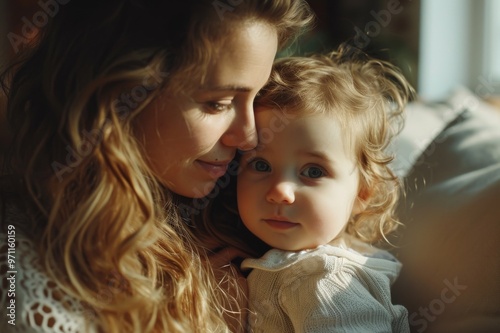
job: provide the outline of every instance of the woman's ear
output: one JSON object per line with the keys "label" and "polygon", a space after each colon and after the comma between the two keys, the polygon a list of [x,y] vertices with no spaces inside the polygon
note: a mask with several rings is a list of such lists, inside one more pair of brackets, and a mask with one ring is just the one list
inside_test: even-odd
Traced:
{"label": "woman's ear", "polygon": [[366,186],[361,186],[361,187],[355,200],[353,207],[352,214],[353,216],[359,214],[365,210],[368,204],[368,199],[370,198],[371,194],[369,190]]}

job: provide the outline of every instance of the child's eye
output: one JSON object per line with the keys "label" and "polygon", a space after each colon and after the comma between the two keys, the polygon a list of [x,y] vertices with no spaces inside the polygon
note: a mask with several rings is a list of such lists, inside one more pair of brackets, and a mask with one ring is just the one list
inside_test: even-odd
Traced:
{"label": "child's eye", "polygon": [[321,168],[312,166],[310,167],[308,167],[301,172],[301,176],[302,175],[309,178],[319,178],[325,176],[325,173]]}
{"label": "child's eye", "polygon": [[226,104],[228,103],[211,102],[207,102],[206,105],[208,109],[212,112],[216,112],[215,113],[228,111],[232,109],[233,105],[232,103]]}
{"label": "child's eye", "polygon": [[271,167],[270,166],[267,162],[263,160],[257,159],[258,160],[254,160],[249,163],[252,169],[258,172],[269,172],[271,171]]}

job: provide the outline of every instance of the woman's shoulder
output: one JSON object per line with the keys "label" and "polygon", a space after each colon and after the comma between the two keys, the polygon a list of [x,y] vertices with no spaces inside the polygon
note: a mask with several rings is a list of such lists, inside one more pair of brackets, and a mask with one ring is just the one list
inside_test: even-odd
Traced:
{"label": "woman's shoulder", "polygon": [[[48,275],[43,268],[42,259],[33,241],[28,238],[21,230],[18,223],[24,218],[22,213],[11,207],[5,210],[2,222],[3,226],[0,232],[0,276],[2,283],[2,289],[0,293],[0,303],[6,305],[1,308],[2,317],[8,320],[1,320],[0,331],[5,332],[81,332],[86,327],[86,323],[92,322],[93,313],[85,309],[82,303],[66,294]],[[95,331],[91,328],[84,331]]]}

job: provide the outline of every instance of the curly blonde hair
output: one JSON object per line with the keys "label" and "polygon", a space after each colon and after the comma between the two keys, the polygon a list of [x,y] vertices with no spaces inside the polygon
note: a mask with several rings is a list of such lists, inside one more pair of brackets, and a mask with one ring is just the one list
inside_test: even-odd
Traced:
{"label": "curly blonde hair", "polygon": [[[81,301],[92,310],[100,330],[104,332],[228,332],[223,316],[224,292],[217,289],[209,267],[180,218],[171,193],[162,187],[154,177],[132,132],[133,119],[156,97],[165,90],[188,89],[203,82],[203,71],[216,60],[217,48],[234,25],[254,20],[275,27],[282,47],[311,22],[312,17],[307,5],[302,0],[244,0],[224,11],[214,8],[214,1],[75,1],[62,7],[34,46],[26,51],[26,55],[2,75],[2,86],[8,97],[8,119],[13,138],[2,172],[4,176],[22,178],[32,206],[33,225],[23,227],[36,243],[45,269],[52,280],[68,294]],[[129,97],[129,103],[121,103],[123,94]]]}
{"label": "curly blonde hair", "polygon": [[[303,57],[288,57],[279,59],[275,62],[269,81],[258,94],[255,107],[268,107],[284,112],[284,116],[306,116],[310,114],[321,113],[330,115],[339,123],[347,142],[347,148],[354,152],[361,180],[359,191],[361,198],[365,198],[364,209],[361,213],[351,217],[345,232],[372,244],[383,239],[387,241],[386,235],[395,230],[399,224],[395,217],[395,208],[399,195],[399,181],[389,166],[392,158],[386,149],[392,138],[403,126],[405,105],[415,97],[415,91],[408,83],[398,68],[388,62],[371,58],[347,44],[343,44],[334,52]],[[221,244],[228,244],[241,250],[254,257],[263,255],[270,247],[247,230],[238,216],[236,194],[236,173],[219,189],[220,194],[209,203],[209,207],[202,216],[194,219],[199,234],[218,239]]]}
{"label": "curly blonde hair", "polygon": [[344,43],[338,50],[325,55],[315,55],[308,57],[296,57],[284,58],[276,61],[269,81],[256,98],[256,105],[274,108],[295,116],[305,116],[318,113],[329,115],[339,123],[349,149],[353,150],[360,176],[359,198],[364,198],[364,210],[350,219],[346,232],[368,242],[373,242],[383,239],[397,227],[398,223],[394,216],[395,207],[399,194],[399,182],[389,165],[393,158],[389,154],[387,148],[392,138],[399,130],[403,123],[404,108],[408,101],[414,98],[414,91],[398,68],[388,62],[371,58]]}

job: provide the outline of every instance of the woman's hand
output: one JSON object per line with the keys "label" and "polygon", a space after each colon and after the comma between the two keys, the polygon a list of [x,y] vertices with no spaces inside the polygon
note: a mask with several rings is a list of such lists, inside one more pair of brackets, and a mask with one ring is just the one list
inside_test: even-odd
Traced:
{"label": "woman's hand", "polygon": [[239,260],[247,256],[241,251],[231,247],[226,247],[209,254],[209,260],[214,272],[216,280],[222,291],[226,294],[224,307],[226,308],[225,319],[232,332],[244,333],[247,323],[248,301],[247,297],[248,293],[247,281],[239,269]]}

